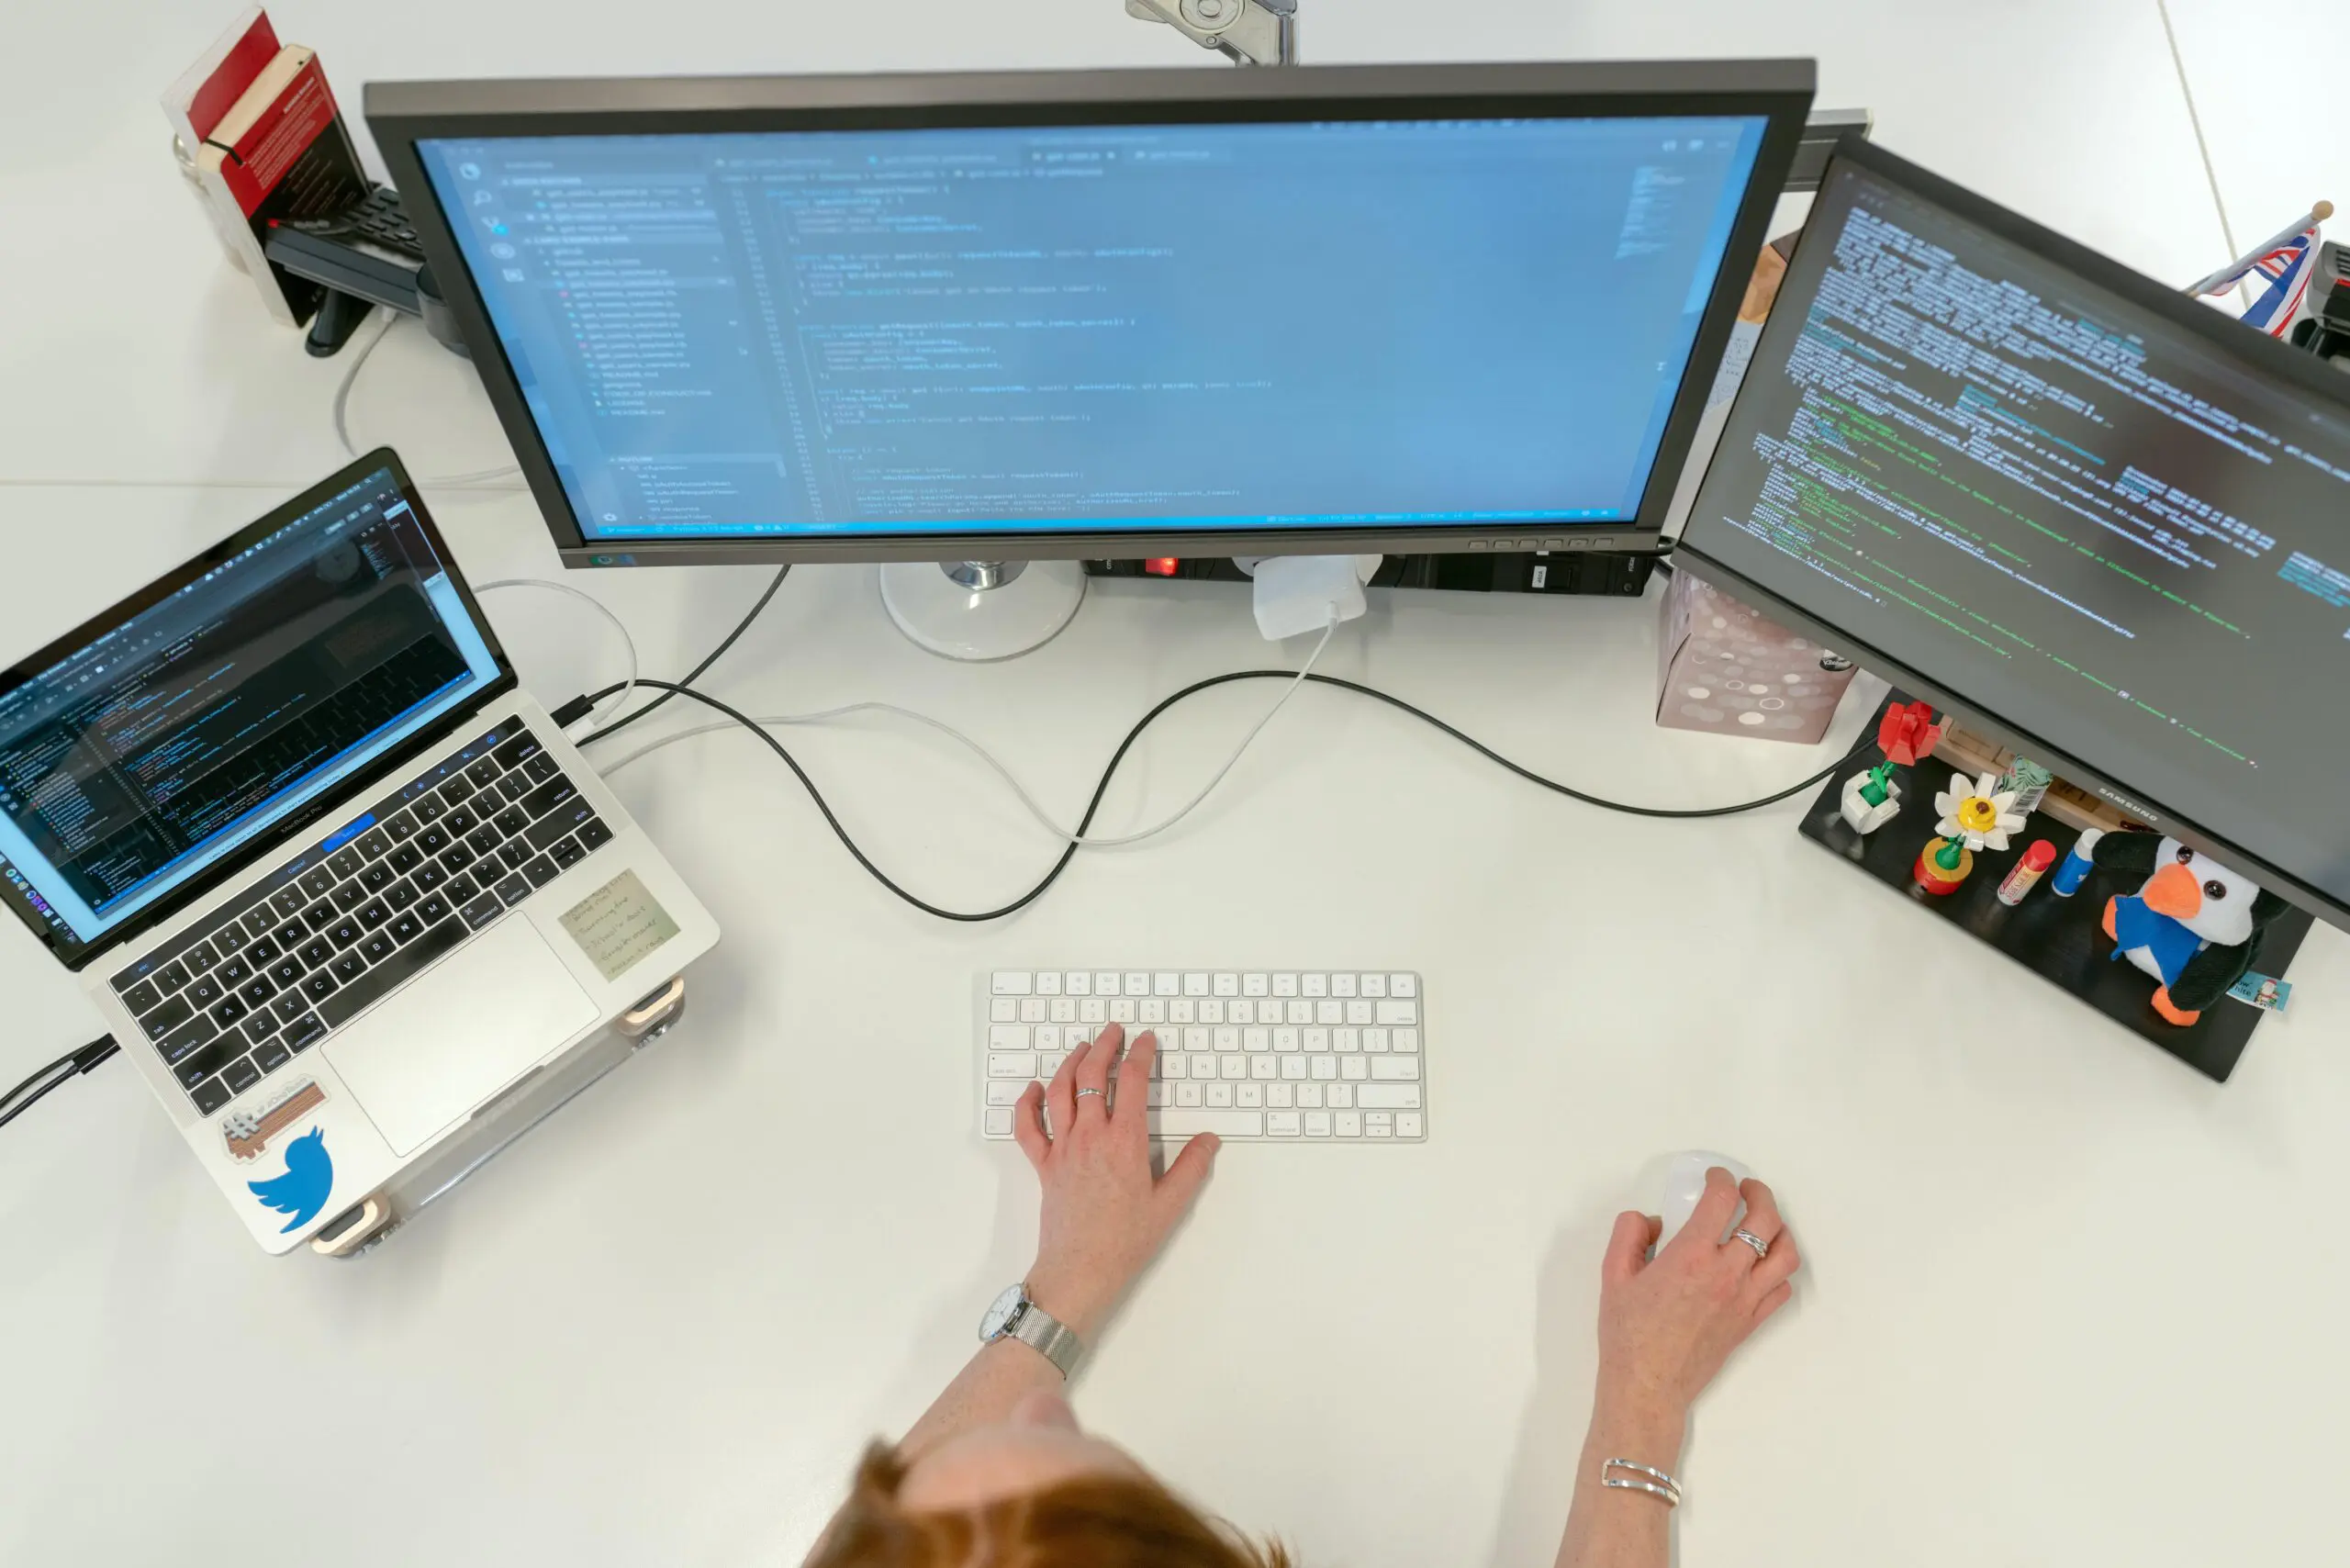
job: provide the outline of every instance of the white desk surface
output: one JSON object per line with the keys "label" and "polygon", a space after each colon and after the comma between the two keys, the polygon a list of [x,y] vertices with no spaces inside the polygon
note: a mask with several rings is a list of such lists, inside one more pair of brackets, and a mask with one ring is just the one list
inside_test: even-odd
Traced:
{"label": "white desk surface", "polygon": [[[618,775],[620,790],[723,923],[683,1026],[361,1264],[266,1259],[249,1245],[131,1073],[103,1068],[0,1133],[0,1562],[751,1563],[797,1561],[868,1434],[901,1428],[968,1352],[978,1309],[1028,1259],[1033,1189],[1016,1153],[973,1134],[969,975],[1042,960],[1408,964],[1428,977],[1433,1137],[1417,1148],[1227,1149],[1217,1182],[1082,1381],[1080,1408],[1181,1487],[1325,1565],[1545,1564],[1561,1521],[1587,1400],[1595,1260],[1610,1217],[1668,1149],[1726,1148],[1777,1182],[1809,1259],[1796,1301],[1700,1406],[1681,1523],[1684,1562],[2207,1563],[2336,1556],[2337,1411],[2350,1403],[2338,1149],[2350,1113],[2350,948],[2322,925],[2296,963],[2293,1013],[2264,1026],[2232,1083],[2217,1087],[1798,842],[1796,804],[1706,824],[1609,818],[1540,793],[1385,710],[1319,689],[1301,696],[1207,809],[1148,847],[1089,856],[1022,918],[970,929],[914,915],[856,871],[774,760],[739,734],[692,740]],[[94,7],[46,6],[0,124],[0,535],[8,550],[6,654],[28,649],[341,460],[326,413],[341,362],[313,363],[260,316],[175,183],[155,95],[225,17],[157,4],[147,25]],[[1801,51],[1822,59],[1824,104],[1874,106],[1884,141],[2167,278],[2220,260],[2218,229],[2154,5],[2020,2],[1894,21],[1868,4],[1658,5],[1584,15],[1527,0],[1443,17],[1422,0],[1307,0],[1308,48],[1318,60]],[[923,655],[890,630],[866,570],[801,570],[713,680],[754,711],[893,700],[969,725],[1072,815],[1116,736],[1154,699],[1203,674],[1297,658],[1257,641],[1240,599],[1203,585],[1101,587],[1055,644],[1001,667],[962,668]],[[1180,62],[1186,50],[1100,0],[1045,0],[1015,31],[963,5],[567,6],[421,0],[396,10],[279,6],[282,34],[318,46],[349,103],[371,75]],[[1325,666],[1415,698],[1555,776],[1647,801],[1701,803],[1759,794],[1830,755],[1653,729],[1653,605],[1380,594]],[[926,736],[878,722],[792,737],[870,851],[933,897],[968,904],[1022,889],[1052,851],[973,763]],[[464,367],[403,326],[367,368],[353,423],[431,474],[505,460],[501,439]],[[2242,234],[2315,195],[2250,159],[2271,92],[2215,3],[2178,0],[2182,36]],[[657,674],[682,669],[758,590],[763,573],[697,570],[594,577]],[[1138,748],[1103,825],[1145,822],[1190,791],[1272,689],[1249,686],[1187,704]],[[0,1083],[96,1031],[73,983],[19,935],[0,932]],[[553,595],[506,594],[488,607],[535,692],[556,702],[616,667],[599,622]],[[555,570],[527,499],[446,494],[435,510],[474,578]],[[2310,183],[2328,174],[2311,136],[2283,151]]]}

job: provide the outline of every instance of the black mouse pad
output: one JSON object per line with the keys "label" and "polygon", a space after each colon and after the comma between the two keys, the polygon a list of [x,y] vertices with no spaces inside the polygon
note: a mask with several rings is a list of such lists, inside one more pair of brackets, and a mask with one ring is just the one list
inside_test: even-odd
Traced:
{"label": "black mouse pad", "polygon": [[[2151,1006],[2155,980],[2126,959],[2118,959],[2101,924],[2108,898],[2136,893],[2143,879],[2096,868],[2069,899],[2054,895],[2053,879],[2079,833],[2045,813],[2035,812],[2007,850],[1977,852],[1970,878],[1950,895],[1931,896],[1917,886],[1911,872],[1919,853],[1938,830],[1933,796],[1948,790],[1955,767],[1930,756],[1915,767],[1896,769],[1901,790],[1899,814],[1865,837],[1851,827],[1840,812],[1844,781],[1868,766],[1858,760],[1830,780],[1799,823],[1800,833],[1893,890],[1920,912],[1942,917],[2216,1081],[2226,1081],[2265,1014],[2257,1007],[2223,995],[2185,1028],[2164,1020]],[[2256,970],[2280,980],[2313,923],[2309,913],[2290,907],[2265,932]],[[2042,837],[2053,846],[2058,859],[2014,908],[1999,903],[1996,890],[2026,848]]]}

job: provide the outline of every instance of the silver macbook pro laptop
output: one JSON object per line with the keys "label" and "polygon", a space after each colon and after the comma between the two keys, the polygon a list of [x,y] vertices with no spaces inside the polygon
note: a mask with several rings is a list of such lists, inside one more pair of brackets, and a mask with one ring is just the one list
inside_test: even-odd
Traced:
{"label": "silver macbook pro laptop", "polygon": [[380,449],[0,674],[0,897],[84,982],[119,1042],[255,1238],[271,1252],[287,1251],[422,1159],[521,1080],[556,1063],[717,942],[715,923],[515,677],[396,455]]}

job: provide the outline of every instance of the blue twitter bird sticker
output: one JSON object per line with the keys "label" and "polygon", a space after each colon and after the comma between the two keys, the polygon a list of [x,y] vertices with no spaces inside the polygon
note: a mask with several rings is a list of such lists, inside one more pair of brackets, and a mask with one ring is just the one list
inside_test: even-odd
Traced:
{"label": "blue twitter bird sticker", "polygon": [[333,1164],[324,1144],[322,1129],[314,1128],[286,1147],[285,1173],[270,1180],[248,1182],[249,1188],[266,1207],[292,1216],[280,1234],[290,1233],[312,1222],[324,1208],[333,1183]]}

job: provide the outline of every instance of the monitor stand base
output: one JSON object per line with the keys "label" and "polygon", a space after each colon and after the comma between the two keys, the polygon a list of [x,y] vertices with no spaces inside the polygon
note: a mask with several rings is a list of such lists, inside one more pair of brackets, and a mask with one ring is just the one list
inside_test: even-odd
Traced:
{"label": "monitor stand base", "polygon": [[879,567],[880,594],[893,622],[914,643],[941,657],[977,662],[1002,660],[1024,654],[1053,639],[1073,618],[1085,594],[1086,576],[1078,561],[899,563]]}

